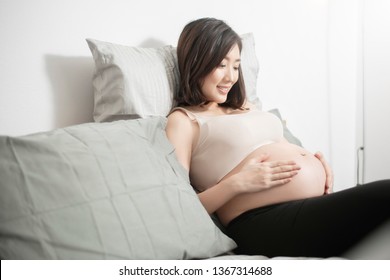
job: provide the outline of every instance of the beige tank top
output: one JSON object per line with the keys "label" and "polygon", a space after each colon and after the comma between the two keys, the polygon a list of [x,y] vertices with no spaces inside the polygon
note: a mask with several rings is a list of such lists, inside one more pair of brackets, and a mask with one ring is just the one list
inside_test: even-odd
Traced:
{"label": "beige tank top", "polygon": [[264,145],[280,141],[283,136],[283,127],[280,119],[276,116],[270,113],[257,110],[251,110],[241,113],[227,115],[209,116],[205,116],[194,113],[184,108],[177,107],[173,110],[181,110],[187,114],[191,120],[196,121],[200,125],[199,137],[193,149],[191,158],[189,174],[192,186],[201,192],[216,184],[248,155],[256,149]]}

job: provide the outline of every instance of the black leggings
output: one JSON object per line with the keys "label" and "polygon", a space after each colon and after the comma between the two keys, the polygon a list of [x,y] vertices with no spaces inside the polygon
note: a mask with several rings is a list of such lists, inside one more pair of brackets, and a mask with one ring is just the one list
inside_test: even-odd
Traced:
{"label": "black leggings", "polygon": [[[379,226],[390,220],[390,180],[383,180],[370,183],[319,197],[300,200],[262,207],[245,212],[230,222],[227,228],[227,234],[238,244],[235,254],[264,255],[269,257],[282,256],[328,257],[341,256]],[[387,242],[390,242],[390,236]]]}

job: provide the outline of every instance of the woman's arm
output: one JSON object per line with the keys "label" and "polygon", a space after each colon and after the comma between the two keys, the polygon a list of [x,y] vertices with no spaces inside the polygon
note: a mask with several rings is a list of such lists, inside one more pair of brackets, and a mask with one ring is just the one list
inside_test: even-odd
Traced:
{"label": "woman's arm", "polygon": [[[176,157],[186,170],[189,171],[191,159],[193,140],[199,132],[198,130],[197,124],[190,120],[188,116],[183,111],[176,111],[168,116],[168,121],[166,127],[166,133],[168,138],[175,148]],[[224,181],[208,189],[208,190],[198,194],[200,201],[209,213],[212,213],[223,205],[236,195],[239,193],[237,187],[233,186],[231,180],[229,181]]]}
{"label": "woman's arm", "polygon": [[181,111],[175,111],[168,116],[168,121],[166,127],[166,133],[169,140],[175,149],[176,156],[178,160],[187,171],[189,171],[192,151],[193,138],[195,133],[194,129],[194,125],[187,115]]}

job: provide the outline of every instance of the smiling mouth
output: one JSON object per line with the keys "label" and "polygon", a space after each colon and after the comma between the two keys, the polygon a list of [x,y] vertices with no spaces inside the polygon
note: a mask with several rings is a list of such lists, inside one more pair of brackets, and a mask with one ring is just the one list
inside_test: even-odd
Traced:
{"label": "smiling mouth", "polygon": [[224,94],[226,94],[230,91],[230,87],[225,87],[217,86],[217,88],[219,91],[220,92]]}

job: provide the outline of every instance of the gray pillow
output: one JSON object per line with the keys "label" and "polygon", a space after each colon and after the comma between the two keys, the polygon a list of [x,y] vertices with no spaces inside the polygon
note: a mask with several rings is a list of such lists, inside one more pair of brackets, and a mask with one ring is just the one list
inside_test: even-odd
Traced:
{"label": "gray pillow", "polygon": [[282,121],[283,125],[283,134],[287,141],[293,144],[300,146],[302,146],[302,144],[300,140],[290,131],[286,125],[285,121],[283,119],[279,110],[280,109],[275,108],[270,110],[269,111],[269,112],[275,115]]}
{"label": "gray pillow", "polygon": [[107,123],[89,123],[21,137],[12,137],[0,136],[0,255],[1,259],[195,259],[212,257],[231,250],[235,247],[235,243],[217,228],[203,207],[189,183],[188,175],[175,158],[174,151],[165,134],[166,119],[162,117]]}
{"label": "gray pillow", "polygon": [[134,118],[143,118],[153,116],[166,116],[172,106],[173,94],[177,90],[179,81],[179,73],[177,65],[176,50],[171,46],[167,46],[155,48],[146,48],[126,46],[92,39],[87,39],[88,45],[92,53],[95,63],[95,72],[93,80],[94,96],[94,120],[98,122]]}

